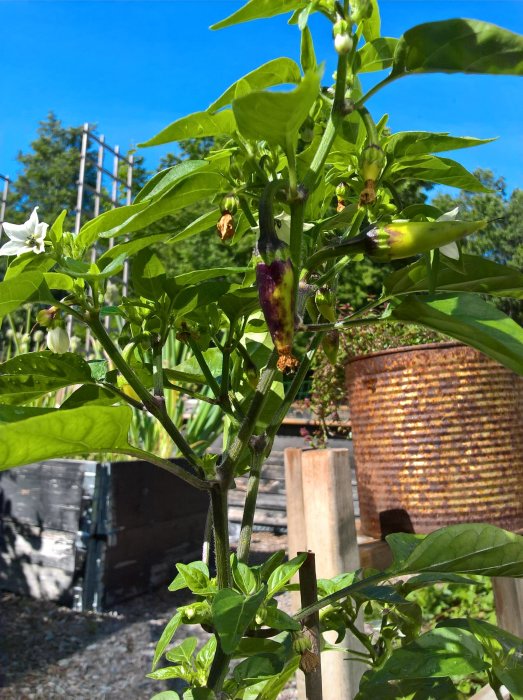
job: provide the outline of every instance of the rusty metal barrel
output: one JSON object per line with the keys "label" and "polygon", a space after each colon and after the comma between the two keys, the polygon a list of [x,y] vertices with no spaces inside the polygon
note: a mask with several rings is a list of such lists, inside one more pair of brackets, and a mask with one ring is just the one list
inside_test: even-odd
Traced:
{"label": "rusty metal barrel", "polygon": [[523,530],[523,378],[476,350],[461,344],[450,342],[389,350],[355,358],[346,365],[346,373],[361,517],[361,531],[377,539],[393,531],[427,533],[445,525],[469,522],[486,522],[513,531]]}

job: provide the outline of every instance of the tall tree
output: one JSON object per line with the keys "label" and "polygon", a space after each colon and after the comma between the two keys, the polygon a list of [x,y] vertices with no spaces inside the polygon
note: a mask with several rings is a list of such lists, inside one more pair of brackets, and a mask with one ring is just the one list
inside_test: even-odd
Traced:
{"label": "tall tree", "polygon": [[[478,194],[462,192],[456,197],[446,194],[435,197],[433,201],[434,205],[446,211],[458,206],[460,210],[460,219],[469,219],[473,220],[486,219],[490,222],[486,228],[464,240],[463,245],[464,252],[480,255],[501,263],[509,265],[519,269],[523,269],[523,190],[516,189],[508,196],[504,178],[495,176],[490,170],[477,170],[474,174],[486,186],[492,190],[487,194]],[[519,322],[523,322],[523,301],[506,298],[496,302],[501,309]]]}

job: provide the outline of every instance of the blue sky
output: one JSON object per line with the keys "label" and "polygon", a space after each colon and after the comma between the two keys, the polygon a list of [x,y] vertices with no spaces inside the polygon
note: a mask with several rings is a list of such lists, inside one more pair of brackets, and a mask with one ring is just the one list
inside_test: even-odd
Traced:
{"label": "blue sky", "polygon": [[[297,28],[286,25],[286,17],[263,20],[211,33],[207,27],[242,6],[243,0],[0,0],[2,35],[0,43],[0,174],[16,176],[18,150],[27,151],[39,123],[51,109],[67,125],[77,125],[87,121],[97,124],[108,143],[126,149],[147,138],[178,117],[207,107],[230,83],[267,60],[285,55],[298,59],[299,35]],[[389,123],[393,130],[429,130],[481,137],[501,137],[495,143],[451,154],[470,169],[491,167],[497,175],[506,176],[509,191],[522,185],[523,142],[521,124],[523,109],[523,80],[515,77],[429,75],[407,77],[387,87],[367,103],[376,120],[385,112],[392,114]],[[432,20],[461,16],[491,21],[523,34],[523,0],[437,0],[381,0],[383,34],[396,37],[413,25]],[[312,27],[318,57],[327,61],[327,77],[335,66],[328,22],[322,17],[313,17]],[[167,148],[141,150],[152,168]]]}

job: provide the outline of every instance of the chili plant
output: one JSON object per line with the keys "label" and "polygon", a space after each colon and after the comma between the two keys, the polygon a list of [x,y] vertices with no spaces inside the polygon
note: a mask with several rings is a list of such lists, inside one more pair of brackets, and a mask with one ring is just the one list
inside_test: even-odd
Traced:
{"label": "chili plant", "polygon": [[[410,28],[399,39],[381,36],[377,1],[252,0],[213,29],[288,12],[301,35],[300,63],[278,56],[240,79],[204,110],[175,121],[142,146],[150,146],[190,138],[216,138],[219,144],[205,159],[186,161],[156,174],[129,205],[100,214],[75,235],[63,230],[64,211],[49,228],[33,213],[25,225],[3,225],[10,241],[0,252],[13,256],[0,287],[0,309],[4,316],[28,302],[42,306],[36,321],[50,334],[50,351],[26,353],[1,364],[0,464],[6,468],[49,458],[108,452],[140,458],[158,466],[178,478],[209,494],[213,548],[204,546],[203,560],[179,566],[170,590],[189,588],[196,601],[177,610],[157,645],[151,678],[184,678],[188,686],[183,698],[274,698],[300,665],[308,674],[318,661],[302,621],[319,609],[323,629],[352,630],[364,647],[349,653],[367,667],[357,698],[459,698],[454,682],[485,670],[498,697],[503,683],[515,697],[523,697],[522,641],[481,620],[452,620],[420,636],[421,611],[408,597],[413,590],[437,581],[467,581],[465,574],[523,576],[523,538],[488,525],[456,525],[422,537],[398,533],[388,538],[395,560],[387,572],[359,571],[319,583],[319,601],[291,616],[279,608],[275,595],[289,588],[303,557],[284,562],[283,552],[273,555],[261,566],[249,566],[249,551],[260,474],[275,436],[322,342],[334,360],[339,329],[383,321],[416,323],[472,345],[523,375],[523,329],[483,298],[487,295],[522,298],[523,275],[514,269],[459,251],[459,238],[481,230],[487,221],[459,221],[459,212],[443,212],[428,204],[403,208],[397,185],[404,180],[417,178],[482,193],[486,188],[457,162],[435,153],[479,145],[480,139],[425,132],[392,133],[366,106],[370,97],[396,79],[429,72],[523,74],[523,37],[496,26],[467,18],[433,22]],[[178,276],[166,268],[152,246],[168,237],[172,243],[202,234],[213,223],[227,246],[250,234],[256,245],[248,267],[209,268]],[[166,407],[172,391],[181,391],[220,409],[224,424],[222,453],[199,455],[183,436]],[[336,276],[365,254],[378,264],[394,259],[408,261],[386,279],[381,297],[338,318]],[[167,460],[128,442],[134,407],[161,424],[186,466]],[[337,66],[334,85],[324,84],[307,20],[312,13],[321,13],[331,23]],[[227,517],[228,493],[238,475],[250,474],[238,550],[231,556]],[[71,317],[97,340],[107,359],[91,363],[67,350],[66,320]],[[155,221],[205,199],[209,210],[181,231],[154,233]],[[130,294],[112,307],[103,303],[107,281],[118,276],[126,259],[131,259]],[[173,328],[192,354],[182,365],[166,366],[163,350]],[[77,387],[62,407],[41,409],[26,404],[66,386]],[[176,644],[175,635],[179,625],[203,625],[212,638],[198,651],[195,637]],[[370,605],[379,613],[374,634],[366,636],[356,626],[358,611]],[[386,69],[389,74],[364,94],[358,75]],[[121,330],[111,338],[105,317],[119,316]],[[284,392],[282,372],[293,375]],[[93,246],[102,253],[92,262]],[[156,668],[165,653],[168,664]],[[179,697],[171,690],[160,697]]]}

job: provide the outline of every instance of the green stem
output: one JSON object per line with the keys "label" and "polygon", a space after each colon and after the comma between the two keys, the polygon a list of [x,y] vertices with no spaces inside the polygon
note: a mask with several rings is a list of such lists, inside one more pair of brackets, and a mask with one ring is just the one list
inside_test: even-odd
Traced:
{"label": "green stem", "polygon": [[339,128],[345,115],[345,98],[347,74],[348,67],[347,56],[339,56],[337,66],[337,75],[334,99],[329,119],[327,123],[326,128],[314,157],[304,178],[303,183],[304,188],[308,192],[312,191],[315,187],[319,175],[325,163]]}
{"label": "green stem", "polygon": [[328,259],[344,256],[350,253],[351,255],[364,252],[366,243],[366,237],[362,235],[354,238],[350,238],[346,241],[322,248],[314,253],[307,262],[307,270],[312,271]]}
{"label": "green stem", "polygon": [[379,145],[379,137],[376,125],[370,113],[367,108],[361,105],[355,109],[360,116],[362,120],[366,130],[367,134],[367,145]]}
{"label": "green stem", "polygon": [[238,460],[247,447],[249,441],[253,434],[260,414],[265,404],[276,373],[276,365],[278,358],[278,353],[274,349],[265,368],[262,372],[259,382],[246,414],[241,424],[237,435],[230,446],[218,468],[218,472],[222,480],[229,486],[234,476],[234,469]]}
{"label": "green stem", "polygon": [[177,464],[141,449],[130,446],[125,448],[110,449],[112,453],[126,455],[148,462],[165,470],[181,479],[187,483],[201,490],[210,490],[212,484],[197,477],[193,474],[187,471]]}
{"label": "green stem", "polygon": [[248,564],[252,535],[254,518],[261,474],[261,470],[264,458],[263,449],[253,449],[253,453],[252,464],[248,481],[245,503],[244,507],[237,553],[238,561]]}
{"label": "green stem", "polygon": [[210,560],[210,553],[212,534],[213,527],[212,518],[212,508],[210,503],[207,513],[205,525],[203,542],[202,549],[202,561],[209,566]]}
{"label": "green stem", "polygon": [[97,313],[91,311],[85,319],[91,331],[115,366],[139,397],[145,407],[163,426],[183,456],[193,465],[199,468],[200,460],[187,443],[168,415],[166,409],[164,401],[152,396],[129,365],[125,361],[120,352],[107,333],[105,328],[101,322]]}
{"label": "green stem", "polygon": [[398,75],[389,74],[388,76],[374,86],[364,95],[356,102],[354,106],[357,109],[365,103],[381,89],[402,76]]}
{"label": "green stem", "polygon": [[336,602],[341,599],[346,598],[368,586],[390,578],[390,574],[385,572],[380,572],[369,577],[356,582],[321,599],[317,602],[299,610],[294,616],[294,619],[301,620],[326,606]]}
{"label": "green stem", "polygon": [[229,556],[230,552],[228,530],[228,490],[226,486],[223,482],[217,482],[212,485],[211,492],[211,497],[212,517],[214,534],[217,578],[217,584],[219,589],[226,588],[231,585],[231,576]]}
{"label": "green stem", "polygon": [[162,345],[159,343],[154,343],[152,348],[153,354],[153,386],[154,396],[163,400],[164,399],[163,368]]}
{"label": "green stem", "polygon": [[205,359],[201,350],[196,342],[191,337],[188,342],[196,360],[214,395],[218,400],[220,397],[220,387],[213,375]]}

